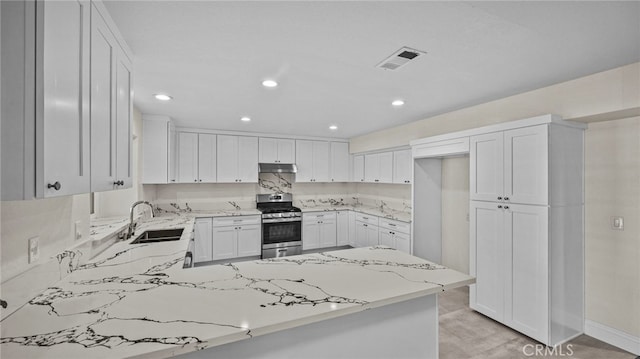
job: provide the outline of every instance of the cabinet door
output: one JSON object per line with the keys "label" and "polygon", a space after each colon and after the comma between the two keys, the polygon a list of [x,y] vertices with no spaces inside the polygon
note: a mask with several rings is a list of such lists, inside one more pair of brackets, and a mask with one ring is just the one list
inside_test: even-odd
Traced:
{"label": "cabinet door", "polygon": [[366,230],[366,236],[367,242],[366,246],[375,246],[379,244],[379,228],[376,226],[367,225]]}
{"label": "cabinet door", "polygon": [[504,231],[504,209],[498,208],[499,203],[471,201],[470,208],[470,275],[476,277],[476,283],[470,286],[470,307],[475,310],[498,321],[503,321],[504,309],[505,258]]}
{"label": "cabinet door", "polygon": [[378,237],[379,235],[379,243],[380,245],[384,245],[392,248],[396,248],[395,240],[394,239],[393,232],[386,229],[381,228],[380,227]]}
{"label": "cabinet door", "polygon": [[223,227],[213,227],[212,238],[212,259],[215,260],[233,258],[237,256],[237,247],[238,227],[230,226]]}
{"label": "cabinet door", "polygon": [[254,183],[258,183],[258,138],[256,137],[239,136],[238,139],[238,182]]}
{"label": "cabinet door", "polygon": [[365,178],[365,162],[364,155],[355,155],[357,156],[353,156],[353,172],[352,181],[355,182],[364,182]]}
{"label": "cabinet door", "polygon": [[379,183],[393,183],[393,152],[387,152],[379,154],[379,175],[378,177]]}
{"label": "cabinet door", "polygon": [[347,182],[349,179],[349,162],[350,158],[349,153],[349,144],[341,142],[330,142],[330,182]]}
{"label": "cabinet door", "polygon": [[115,82],[116,42],[111,32],[97,10],[93,8],[91,42],[91,191],[96,192],[109,190],[113,189],[116,178],[116,150],[115,87],[111,85]]}
{"label": "cabinet door", "polygon": [[272,138],[268,138],[261,137],[259,140],[259,163],[277,163],[278,159],[278,139]]}
{"label": "cabinet door", "polygon": [[364,156],[364,182],[374,183],[379,181],[380,165],[379,154],[369,154]]}
{"label": "cabinet door", "polygon": [[198,182],[198,134],[193,133],[182,132],[178,134],[178,182],[185,183],[193,183]]}
{"label": "cabinet door", "polygon": [[[142,143],[142,184],[149,184],[167,183],[168,173],[168,160],[172,158],[166,154],[175,153],[175,136],[170,136],[168,131],[171,124],[168,120],[152,119],[143,119],[143,133],[144,139]],[[170,178],[175,180],[175,171],[171,171],[174,177]],[[174,146],[174,151],[171,152],[170,146]]]}
{"label": "cabinet door", "polygon": [[324,141],[313,141],[313,178],[314,182],[330,182],[329,173],[329,143]]}
{"label": "cabinet door", "polygon": [[357,247],[366,247],[368,242],[367,237],[367,230],[368,224],[360,222],[355,222],[355,237],[354,246]]}
{"label": "cabinet door", "polygon": [[320,244],[320,248],[336,247],[337,243],[337,231],[336,214],[334,213],[325,215],[323,218],[320,218],[319,230]]}
{"label": "cabinet door", "polygon": [[548,205],[548,124],[504,131],[504,173],[504,197],[509,198],[508,202],[514,203]]}
{"label": "cabinet door", "polygon": [[394,232],[395,246],[396,249],[402,251],[406,253],[411,254],[410,235],[404,233]]}
{"label": "cabinet door", "polygon": [[210,134],[198,134],[198,174],[199,182],[210,182],[208,183],[216,182],[217,178],[217,157],[216,152],[217,148],[216,139],[216,135]]}
{"label": "cabinet door", "polygon": [[295,140],[285,139],[278,139],[277,144],[277,159],[279,163],[292,163],[290,164],[296,163],[295,156]]}
{"label": "cabinet door", "polygon": [[393,151],[393,183],[401,183],[408,184],[412,182],[412,168],[413,162],[411,150],[404,150],[400,151]]}
{"label": "cabinet door", "polygon": [[356,217],[355,212],[351,211],[348,211],[348,223],[349,231],[348,244],[353,247],[355,247],[356,237]]}
{"label": "cabinet door", "polygon": [[[167,174],[167,183],[175,183],[177,180],[177,169],[176,171],[177,163],[177,134],[175,130],[175,126],[170,120],[167,123],[167,133],[166,131],[167,140],[166,140],[168,152],[165,164],[166,168],[164,170]],[[145,137],[146,139],[146,132]]]}
{"label": "cabinet door", "polygon": [[349,239],[349,211],[336,211],[336,242],[338,246],[344,246],[350,244]]}
{"label": "cabinet door", "polygon": [[499,132],[470,137],[470,200],[495,201],[501,199],[504,195],[504,185],[503,136],[503,132]]}
{"label": "cabinet door", "polygon": [[505,236],[506,252],[511,257],[506,260],[507,266],[505,272],[507,276],[505,292],[505,323],[515,329],[541,342],[548,342],[549,305],[548,256],[548,208],[543,206],[537,206],[509,204],[508,209],[504,211],[505,221]]}
{"label": "cabinet door", "polygon": [[319,248],[320,247],[319,226],[318,220],[314,216],[310,216],[312,217],[303,218],[302,230],[302,234],[303,250]]}
{"label": "cabinet door", "polygon": [[313,142],[305,140],[296,140],[296,163],[298,171],[295,176],[295,182],[310,182],[313,178]]}
{"label": "cabinet door", "polygon": [[116,179],[122,183],[117,189],[131,188],[133,184],[132,181],[132,163],[131,159],[132,153],[131,149],[132,143],[131,129],[132,123],[132,66],[122,50],[118,50],[119,55],[116,65],[116,137],[116,162],[117,174]]}
{"label": "cabinet door", "polygon": [[218,182],[237,182],[238,178],[238,136],[221,135],[217,135],[217,178]]}
{"label": "cabinet door", "polygon": [[194,233],[194,262],[204,262],[212,260],[212,218],[199,218],[195,220]]}
{"label": "cabinet door", "polygon": [[[36,37],[42,36],[44,39],[36,40],[38,53],[36,66],[42,68],[42,88],[36,89],[36,127],[41,127],[43,132],[39,134],[43,146],[36,149],[36,158],[42,159],[43,173],[36,173],[36,197],[51,197],[82,193],[88,193],[90,189],[90,70],[90,2],[83,0],[75,1],[54,1],[37,3],[44,6],[43,14],[44,24],[40,30],[36,29]],[[52,187],[56,182],[60,184],[58,191]]]}
{"label": "cabinet door", "polygon": [[237,257],[257,256],[261,255],[261,242],[262,244],[261,235],[261,225],[244,225],[239,227],[238,231],[237,246]]}

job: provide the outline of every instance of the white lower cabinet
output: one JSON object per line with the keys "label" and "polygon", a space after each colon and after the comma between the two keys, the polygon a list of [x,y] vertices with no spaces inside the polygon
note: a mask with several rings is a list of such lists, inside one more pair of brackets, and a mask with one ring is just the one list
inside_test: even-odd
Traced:
{"label": "white lower cabinet", "polygon": [[336,212],[321,212],[319,213],[304,213],[303,216],[302,232],[303,250],[320,248],[335,247],[337,244]]}
{"label": "white lower cabinet", "polygon": [[349,216],[351,211],[336,211],[336,236],[337,246],[344,246],[350,244],[349,235]]}
{"label": "white lower cabinet", "polygon": [[550,301],[548,208],[544,206],[508,204],[493,202],[471,201],[470,222],[471,244],[470,248],[471,258],[470,274],[476,277],[476,283],[470,287],[470,305],[472,309],[503,323],[545,344],[551,344],[549,329],[550,325]]}
{"label": "white lower cabinet", "polygon": [[245,216],[237,217],[197,218],[195,224],[195,255],[194,263],[241,257],[258,256],[261,254],[261,235],[260,216]]}
{"label": "white lower cabinet", "polygon": [[355,230],[355,237],[356,235],[355,243],[355,247],[361,247],[374,246],[379,244],[379,238],[378,227],[364,222],[356,221]]}
{"label": "white lower cabinet", "polygon": [[194,262],[206,262],[212,260],[212,218],[199,218],[195,220],[194,233]]}
{"label": "white lower cabinet", "polygon": [[356,219],[355,212],[353,211],[348,211],[348,244],[353,247],[355,247],[356,235]]}

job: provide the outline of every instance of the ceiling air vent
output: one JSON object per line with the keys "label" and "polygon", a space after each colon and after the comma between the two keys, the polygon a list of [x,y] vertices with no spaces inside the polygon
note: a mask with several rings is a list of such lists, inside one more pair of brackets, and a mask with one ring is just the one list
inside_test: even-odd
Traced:
{"label": "ceiling air vent", "polygon": [[426,54],[426,52],[413,49],[407,47],[403,47],[381,62],[375,67],[381,68],[387,70],[395,70],[409,62],[421,56]]}

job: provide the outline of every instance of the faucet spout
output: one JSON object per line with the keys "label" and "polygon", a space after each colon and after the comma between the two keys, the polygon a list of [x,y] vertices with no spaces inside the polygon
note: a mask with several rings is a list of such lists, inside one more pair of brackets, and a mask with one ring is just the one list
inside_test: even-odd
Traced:
{"label": "faucet spout", "polygon": [[147,201],[137,201],[132,204],[132,205],[130,209],[130,222],[128,228],[128,232],[126,237],[127,239],[131,237],[133,235],[135,227],[133,216],[134,216],[134,210],[136,206],[140,204],[144,204],[148,205],[151,209],[152,217],[155,217],[155,212],[153,207],[151,203]]}

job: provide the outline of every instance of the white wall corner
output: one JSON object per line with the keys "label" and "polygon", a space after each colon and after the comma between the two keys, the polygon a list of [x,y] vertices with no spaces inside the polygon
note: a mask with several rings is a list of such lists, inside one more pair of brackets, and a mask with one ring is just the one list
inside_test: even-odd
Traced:
{"label": "white wall corner", "polygon": [[585,334],[612,345],[627,351],[635,355],[640,355],[640,338],[602,324],[591,320],[585,320]]}

